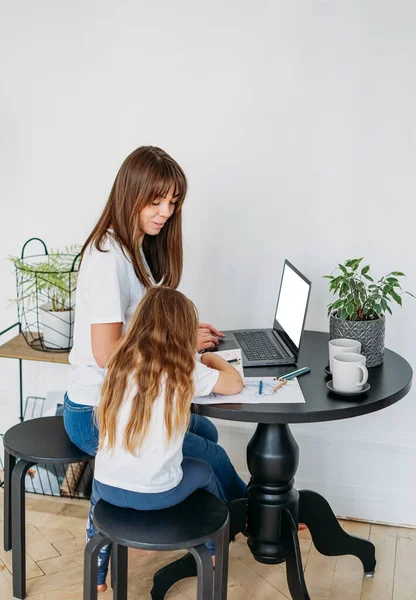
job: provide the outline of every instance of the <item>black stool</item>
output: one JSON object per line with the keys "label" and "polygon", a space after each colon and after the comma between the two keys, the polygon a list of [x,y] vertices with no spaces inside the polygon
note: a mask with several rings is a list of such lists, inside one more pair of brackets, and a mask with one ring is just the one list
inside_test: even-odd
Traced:
{"label": "black stool", "polygon": [[[84,567],[84,600],[97,600],[97,560],[100,549],[108,543],[112,543],[111,561],[113,600],[127,600],[127,585],[128,547],[147,550],[167,551],[181,549],[188,549],[195,559],[197,566],[198,585],[197,600],[227,600],[229,528],[229,514],[226,505],[217,497],[203,490],[197,490],[180,504],[166,509],[150,511],[142,511],[116,507],[100,499],[94,509],[93,522],[99,533],[90,540],[85,548]],[[216,555],[215,578],[210,554],[204,543],[211,539],[216,539]]]}
{"label": "black stool", "polygon": [[71,464],[91,460],[92,457],[84,453],[70,441],[64,427],[62,416],[33,419],[20,423],[7,431],[4,436],[4,551],[13,550],[12,562],[13,572],[13,597],[22,600],[26,597],[26,572],[25,501],[25,476],[29,468],[37,463],[62,464]]}

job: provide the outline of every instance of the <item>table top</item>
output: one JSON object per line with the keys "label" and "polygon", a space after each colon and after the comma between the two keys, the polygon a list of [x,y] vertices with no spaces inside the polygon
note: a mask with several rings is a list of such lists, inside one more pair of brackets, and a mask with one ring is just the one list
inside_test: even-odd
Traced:
{"label": "table top", "polygon": [[21,333],[0,346],[0,358],[10,358],[37,361],[58,363],[65,364],[69,364],[68,360],[69,352],[56,352],[42,351],[34,349],[28,345],[22,333]]}
{"label": "table top", "polygon": [[[298,423],[328,421],[348,418],[362,415],[380,410],[393,404],[405,396],[411,388],[412,378],[412,370],[408,362],[395,352],[386,349],[383,363],[377,367],[370,368],[368,381],[371,387],[369,391],[353,398],[337,395],[328,390],[325,383],[332,378],[325,374],[324,368],[328,363],[328,333],[306,331],[297,365],[298,368],[306,366],[311,368],[311,372],[298,378],[306,403],[298,404],[238,404],[198,405],[194,412],[207,416],[220,419],[261,423]],[[297,367],[287,365],[283,367],[251,367],[244,370],[246,376],[280,376]],[[235,347],[234,343],[226,340],[220,344],[219,350],[225,350]]]}

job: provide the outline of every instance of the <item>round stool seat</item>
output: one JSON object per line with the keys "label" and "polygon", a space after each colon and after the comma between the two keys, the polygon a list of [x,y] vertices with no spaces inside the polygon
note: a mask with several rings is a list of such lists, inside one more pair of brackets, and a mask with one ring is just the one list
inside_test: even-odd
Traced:
{"label": "round stool seat", "polygon": [[226,506],[219,498],[204,490],[197,490],[182,502],[169,508],[151,511],[144,511],[117,507],[100,499],[94,509],[93,520],[96,527],[103,535],[118,544],[134,548],[158,550],[169,550],[195,547],[214,537],[217,532],[226,522],[228,515],[228,510]]}
{"label": "round stool seat", "polygon": [[60,464],[64,463],[68,464],[90,460],[92,457],[85,453],[71,442],[65,430],[62,416],[53,416],[33,419],[19,423],[11,428],[5,433],[3,441],[5,449],[13,456],[31,462],[40,463],[44,462]]}

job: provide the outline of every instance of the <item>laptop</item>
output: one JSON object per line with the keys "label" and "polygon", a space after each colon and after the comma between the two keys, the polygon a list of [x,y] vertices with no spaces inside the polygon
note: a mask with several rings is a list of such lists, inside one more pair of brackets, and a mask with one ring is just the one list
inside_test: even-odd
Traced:
{"label": "laptop", "polygon": [[227,339],[232,339],[242,350],[244,367],[253,367],[257,366],[295,364],[297,361],[303,334],[310,294],[311,282],[287,260],[285,259],[273,325],[272,329],[244,330],[236,330],[227,334]]}

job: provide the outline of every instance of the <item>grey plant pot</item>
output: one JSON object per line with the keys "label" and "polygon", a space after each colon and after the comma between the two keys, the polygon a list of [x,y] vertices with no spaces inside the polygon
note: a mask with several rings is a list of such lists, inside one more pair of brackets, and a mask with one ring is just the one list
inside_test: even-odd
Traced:
{"label": "grey plant pot", "polygon": [[330,314],[330,339],[346,338],[360,341],[362,346],[361,352],[366,358],[367,367],[373,367],[382,363],[384,358],[385,334],[385,320],[384,316],[372,321],[344,321],[340,319],[333,313]]}

